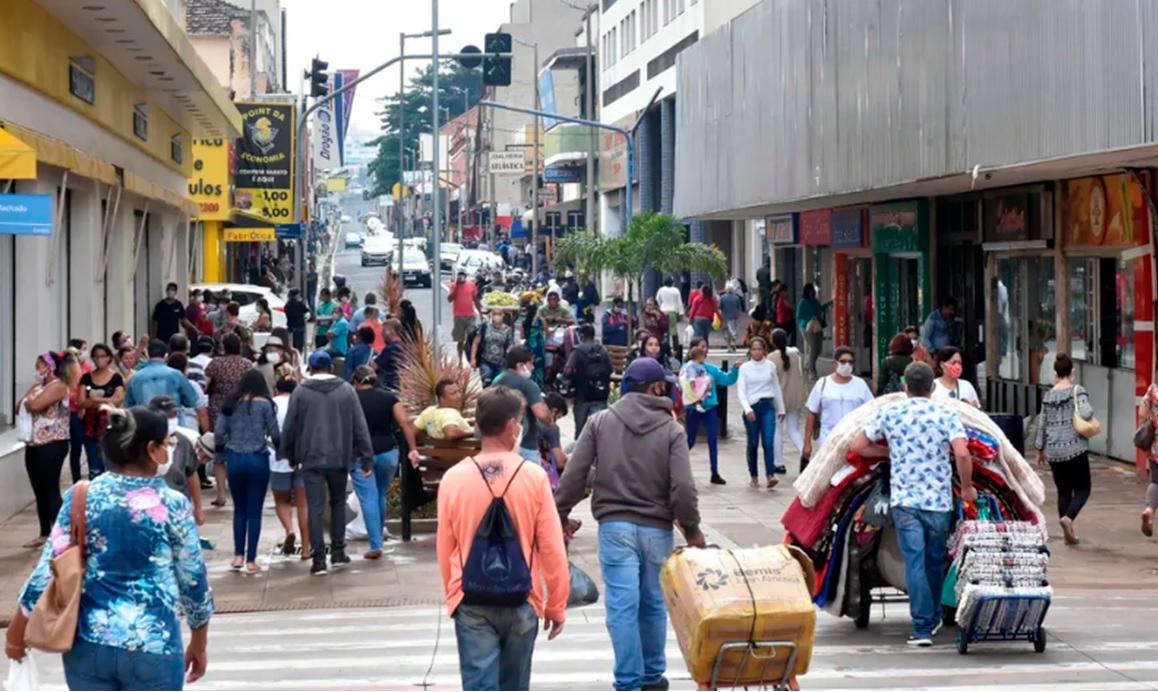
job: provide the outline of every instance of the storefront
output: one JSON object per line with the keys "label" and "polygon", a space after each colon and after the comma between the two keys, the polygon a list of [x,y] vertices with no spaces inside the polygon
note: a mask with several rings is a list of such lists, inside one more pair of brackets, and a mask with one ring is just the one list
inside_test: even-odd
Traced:
{"label": "storefront", "polygon": [[[985,259],[981,217],[985,208],[987,229],[995,228],[1000,222],[1007,231],[1025,221],[1025,192],[1000,190],[992,193],[936,198],[934,202],[934,231],[936,260],[934,304],[947,297],[955,298],[958,304],[956,319],[952,326],[951,342],[962,350],[965,378],[976,385],[978,391],[984,393],[983,368],[977,367],[985,361],[984,328],[986,317],[984,275]],[[1006,200],[1005,209],[1021,210],[1004,213],[999,222],[992,213],[996,206],[991,200]]]}
{"label": "storefront", "polygon": [[859,374],[863,376],[871,376],[873,368],[873,325],[874,319],[872,255],[866,239],[866,206],[831,210],[831,246],[833,257],[833,304],[831,321],[834,345],[846,345],[854,350]]}
{"label": "storefront", "polygon": [[767,239],[771,249],[772,268],[771,270],[773,279],[779,279],[787,288],[787,295],[793,306],[800,296],[804,282],[804,252],[800,242],[799,227],[800,215],[793,213],[770,216],[766,220],[766,229]]}
{"label": "storefront", "polygon": [[[834,268],[832,241],[832,209],[803,211],[799,215],[799,234],[803,257],[803,274],[805,284],[812,283],[817,290],[817,299],[823,304],[834,303]],[[835,344],[834,331],[831,308],[824,329],[824,340],[821,352],[821,358],[831,358]],[[804,286],[796,297],[798,301],[801,298]]]}
{"label": "storefront", "polygon": [[869,208],[869,220],[874,277],[873,303],[875,320],[873,326],[876,344],[874,362],[879,363],[888,354],[888,344],[892,337],[910,325],[920,326],[933,307],[930,292],[932,271],[930,252],[930,205],[928,200],[923,199],[874,205]]}

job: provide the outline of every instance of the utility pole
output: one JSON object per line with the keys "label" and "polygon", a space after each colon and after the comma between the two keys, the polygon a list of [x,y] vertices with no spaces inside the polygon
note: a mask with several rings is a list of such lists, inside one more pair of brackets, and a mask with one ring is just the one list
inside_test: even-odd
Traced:
{"label": "utility pole", "polygon": [[[594,128],[589,128],[588,147],[586,163],[586,228],[591,229],[596,229],[595,192],[596,186],[595,159],[597,148],[597,134]],[[594,54],[593,50],[591,16],[597,5],[590,5],[585,12],[586,64],[585,117],[595,121],[593,93],[595,88]]]}
{"label": "utility pole", "polygon": [[[404,32],[400,32],[400,57],[399,122],[398,138],[399,158],[400,171],[398,176],[401,201],[405,202],[405,185],[404,181],[405,161],[404,155],[405,139],[405,118],[407,103],[405,91],[405,42],[408,35]],[[400,282],[402,279],[402,260],[404,246],[403,242],[406,217],[405,211],[406,207],[402,206],[401,222],[398,228],[397,266],[392,269],[397,272]]]}
{"label": "utility pole", "polygon": [[249,51],[250,73],[250,99],[256,98],[257,93],[257,44],[259,33],[257,22],[258,18],[256,0],[251,0],[250,13],[250,31],[251,31]]}
{"label": "utility pole", "polygon": [[[432,219],[434,281],[432,281],[432,319],[431,332],[433,336],[434,357],[441,363],[442,355],[439,334],[441,319],[442,297],[441,288],[441,226],[442,222],[440,205],[434,200]],[[439,0],[432,0],[432,61],[433,65],[431,123],[433,155],[434,166],[437,173],[441,165],[440,146],[439,79],[440,66],[439,57],[439,14],[438,10]],[[437,182],[438,174],[436,173],[433,189],[437,194],[438,187]]]}
{"label": "utility pole", "polygon": [[[540,139],[541,122],[540,116],[535,114],[533,124],[534,130],[533,141],[534,155],[533,159],[532,192],[532,276],[538,276],[539,219],[539,174],[541,162]],[[533,66],[532,75],[534,87],[535,110],[540,111],[542,107],[538,75],[539,63],[538,42],[534,42],[533,47]]]}

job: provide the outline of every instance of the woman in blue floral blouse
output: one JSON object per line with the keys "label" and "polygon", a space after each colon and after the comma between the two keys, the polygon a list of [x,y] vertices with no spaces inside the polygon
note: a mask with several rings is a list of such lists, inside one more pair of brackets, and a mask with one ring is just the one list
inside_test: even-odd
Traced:
{"label": "woman in blue floral blouse", "polygon": [[[203,677],[207,664],[207,634],[213,603],[190,501],[166,485],[165,475],[170,467],[168,425],[164,416],[143,406],[125,410],[111,410],[102,449],[109,471],[90,483],[86,505],[87,560],[76,636],[72,649],[63,655],[65,677],[70,689],[96,690],[135,689],[181,690],[186,669],[189,683]],[[19,595],[19,607],[8,630],[6,652],[10,659],[21,660],[25,654],[24,633],[29,615],[50,581],[50,561],[70,546],[70,510],[73,494],[69,489],[38,564]],[[183,653],[180,614],[184,612],[193,635]]]}

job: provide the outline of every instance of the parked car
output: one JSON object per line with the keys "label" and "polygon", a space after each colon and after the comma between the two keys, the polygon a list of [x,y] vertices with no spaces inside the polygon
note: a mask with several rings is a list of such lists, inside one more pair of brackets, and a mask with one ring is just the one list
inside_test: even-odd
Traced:
{"label": "parked car", "polygon": [[[198,289],[216,294],[226,289],[230,291],[232,299],[240,305],[239,317],[244,325],[251,325],[256,321],[257,317],[256,301],[260,298],[265,298],[271,308],[273,327],[288,327],[285,312],[285,301],[271,289],[263,286],[244,284],[216,283],[212,284],[195,284],[190,286],[191,289]],[[260,349],[268,338],[269,334],[262,332],[255,332],[254,337],[255,345]]]}
{"label": "parked car", "polygon": [[452,271],[456,263],[459,256],[464,249],[462,245],[457,243],[441,243],[440,248],[441,259],[440,263],[442,271]]}
{"label": "parked car", "polygon": [[505,265],[501,258],[495,253],[478,250],[467,250],[463,249],[458,256],[454,268],[455,275],[460,271],[465,272],[468,277],[474,277],[481,271],[490,273],[496,270],[502,270]]}
{"label": "parked car", "polygon": [[354,231],[346,231],[344,245],[346,249],[357,248],[363,247],[364,239],[362,235]]}
{"label": "parked car", "polygon": [[[432,287],[433,279],[430,264],[424,253],[419,250],[405,246],[402,258],[400,273],[405,283],[413,283],[428,287]],[[397,271],[399,266],[397,249],[391,253],[390,265]]]}
{"label": "parked car", "polygon": [[377,235],[366,238],[362,246],[361,255],[361,266],[365,267],[375,264],[386,265],[390,263],[391,257],[397,250],[397,244],[392,236]]}

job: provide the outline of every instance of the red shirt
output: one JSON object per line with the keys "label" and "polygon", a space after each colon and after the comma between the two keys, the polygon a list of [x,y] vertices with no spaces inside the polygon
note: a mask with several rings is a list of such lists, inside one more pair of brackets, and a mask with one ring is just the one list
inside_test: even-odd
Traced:
{"label": "red shirt", "polygon": [[789,324],[795,321],[795,312],[788,300],[782,294],[778,300],[776,306],[776,318],[775,320],[777,324]]}
{"label": "red shirt", "polygon": [[464,317],[473,317],[475,313],[474,303],[477,295],[477,287],[474,282],[468,279],[461,283],[457,282],[452,282],[450,286],[450,291],[453,295],[453,315],[455,318]]}
{"label": "red shirt", "polygon": [[704,298],[703,293],[697,292],[692,296],[689,314],[689,318],[693,319],[702,317],[710,320],[719,312],[718,303],[714,294],[708,298]]}

